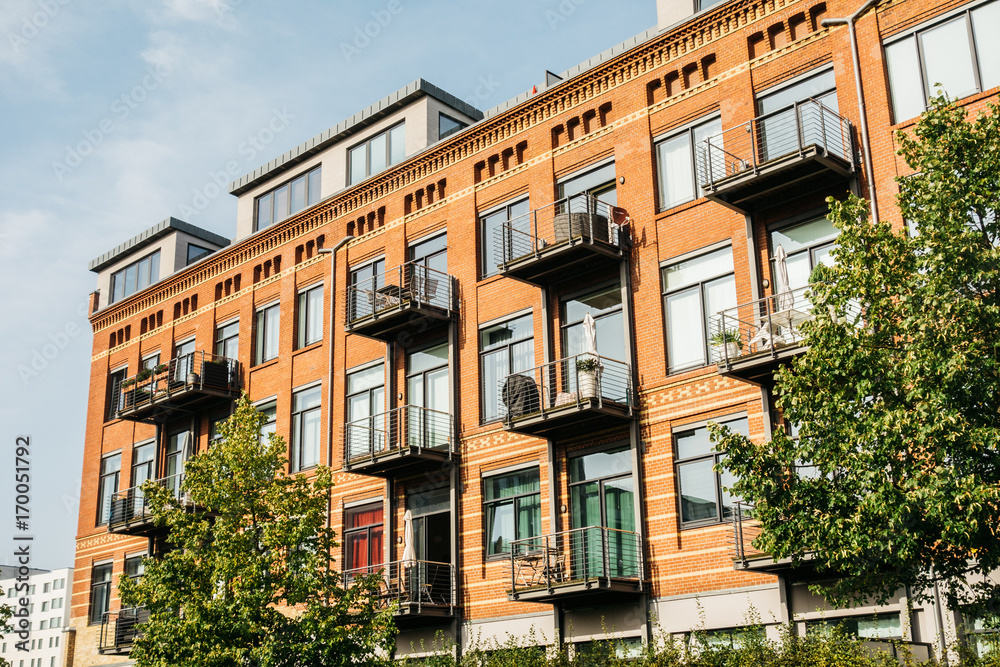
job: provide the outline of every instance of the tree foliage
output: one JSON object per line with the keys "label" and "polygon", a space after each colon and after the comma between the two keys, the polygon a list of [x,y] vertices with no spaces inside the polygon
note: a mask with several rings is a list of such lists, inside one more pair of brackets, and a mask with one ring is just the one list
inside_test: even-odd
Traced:
{"label": "tree foliage", "polygon": [[717,430],[717,447],[728,454],[726,467],[738,476],[733,491],[751,503],[763,531],[754,544],[776,558],[811,559],[818,571],[840,576],[832,584],[816,587],[838,605],[871,597],[884,602],[902,586],[926,596],[936,581],[943,583],[949,605],[994,605],[1000,591],[992,574],[1000,565],[1000,255],[1000,113],[995,105],[972,119],[965,110],[939,98],[921,118],[911,134],[899,133],[900,153],[915,175],[897,179],[899,210],[916,231],[894,230],[888,222],[870,223],[866,202],[851,196],[846,202],[830,201],[830,218],[840,231],[834,266],[820,269],[811,290],[814,318],[802,326],[808,351],[775,374],[776,403],[788,421],[798,425],[798,439],[777,429],[770,443],[754,443],[740,435]]}
{"label": "tree foliage", "polygon": [[[2,639],[5,634],[12,631],[14,629],[7,623],[12,616],[13,612],[12,608],[6,604],[0,604],[0,639]],[[11,663],[0,657],[0,667],[10,667]]]}
{"label": "tree foliage", "polygon": [[327,525],[329,493],[332,486],[330,470],[320,467],[312,478],[285,475],[284,441],[273,434],[264,442],[259,433],[266,420],[244,395],[232,417],[220,429],[221,439],[186,463],[180,503],[168,489],[147,483],[143,489],[156,524],[167,528],[168,551],[161,557],[146,559],[144,575],[135,582],[123,576],[119,585],[124,606],[144,607],[151,613],[130,655],[139,666],[162,667],[178,665],[209,667],[296,667],[308,665],[361,665],[379,663],[387,656],[395,636],[390,612],[378,609],[376,577],[360,580],[344,588],[328,557],[338,545]]}

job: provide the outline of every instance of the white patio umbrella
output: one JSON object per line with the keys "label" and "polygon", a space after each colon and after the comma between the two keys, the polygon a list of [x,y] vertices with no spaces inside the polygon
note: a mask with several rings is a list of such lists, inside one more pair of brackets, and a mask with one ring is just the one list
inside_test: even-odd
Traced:
{"label": "white patio umbrella", "polygon": [[404,545],[402,557],[402,564],[404,568],[409,568],[416,564],[416,556],[413,544],[414,541],[412,515],[411,511],[407,510],[404,515]]}
{"label": "white patio umbrella", "polygon": [[589,311],[585,316],[583,322],[583,328],[585,348],[586,353],[590,355],[597,356],[596,329],[596,323]]}
{"label": "white patio umbrella", "polygon": [[787,264],[787,253],[782,245],[778,245],[775,254],[774,262],[775,274],[775,306],[777,311],[789,311],[793,308],[795,300],[789,285],[788,269]]}

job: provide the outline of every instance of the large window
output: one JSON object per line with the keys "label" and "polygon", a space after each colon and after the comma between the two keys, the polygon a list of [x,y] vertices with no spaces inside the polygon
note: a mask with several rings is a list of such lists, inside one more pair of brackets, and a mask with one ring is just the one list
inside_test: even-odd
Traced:
{"label": "large window", "polygon": [[155,478],[155,462],[156,444],[154,440],[143,444],[137,445],[133,448],[130,486],[135,489],[134,507],[138,511],[143,510],[143,492],[140,487],[147,481]]}
{"label": "large window", "polygon": [[482,422],[486,423],[500,418],[500,387],[508,375],[530,370],[534,363],[533,317],[531,313],[499,324],[486,327],[480,331],[481,370],[480,379]]}
{"label": "large window", "polygon": [[539,469],[535,468],[484,478],[484,509],[486,517],[486,552],[488,556],[509,553],[511,541],[531,538],[541,535],[541,502]]}
{"label": "large window", "polygon": [[515,256],[513,247],[522,247],[531,234],[528,198],[506,204],[485,214],[480,217],[482,269],[482,277],[494,276],[498,271],[498,266],[505,257],[509,259]]}
{"label": "large window", "polygon": [[569,460],[569,473],[572,529],[598,526],[610,529],[604,536],[604,531],[587,531],[574,541],[572,569],[577,572],[606,573],[619,577],[637,577],[640,554],[637,550],[637,543],[628,538],[635,530],[634,481],[632,475],[631,452],[627,446],[607,451],[598,451],[574,457]]}
{"label": "large window", "polygon": [[216,333],[215,355],[232,359],[238,359],[239,325],[238,319],[231,322],[218,326]]}
{"label": "large window", "polygon": [[812,104],[801,107],[797,111],[794,107],[795,103],[810,100],[820,103],[826,109],[835,113],[839,112],[834,69],[827,70],[797,81],[776,91],[763,93],[757,101],[759,115],[766,116],[760,123],[761,135],[760,158],[762,162],[778,158],[798,150],[802,146],[814,144],[826,146],[839,155],[845,155],[844,138],[838,124],[825,121]]}
{"label": "large window", "polygon": [[188,242],[187,249],[186,265],[190,265],[211,254],[214,250]]}
{"label": "large window", "polygon": [[449,136],[458,132],[468,126],[468,124],[451,117],[440,112],[439,117],[439,140],[442,140]]}
{"label": "large window", "polygon": [[92,569],[91,577],[90,608],[89,619],[92,624],[102,622],[105,613],[109,610],[111,595],[112,576],[113,564],[109,563],[95,564]]}
{"label": "large window", "polygon": [[119,486],[121,466],[121,452],[105,455],[101,460],[98,493],[98,510],[97,525],[107,524],[110,516],[112,496],[119,490]]}
{"label": "large window", "polygon": [[[675,435],[676,478],[678,482],[682,526],[716,523],[732,517],[735,499],[728,490],[736,479],[729,472],[717,473],[713,468],[724,459],[723,455],[714,451],[706,425],[697,428],[679,431]],[[743,418],[718,422],[745,436],[749,435],[747,418]]]}
{"label": "large window", "polygon": [[257,411],[266,416],[267,420],[260,430],[260,439],[261,443],[266,443],[270,435],[276,432],[276,400],[272,399],[264,402],[256,406]]}
{"label": "large window", "polygon": [[320,423],[321,401],[321,386],[316,386],[293,393],[292,420],[292,448],[291,465],[292,471],[300,471],[314,466],[319,463],[321,435]]}
{"label": "large window", "polygon": [[707,364],[709,360],[709,338],[711,334],[709,319],[720,311],[736,306],[736,293],[733,260],[731,247],[727,247],[665,266],[662,270],[662,279],[664,291],[664,310],[666,317],[669,371],[674,372]]}
{"label": "large window", "polygon": [[581,173],[574,174],[559,181],[558,188],[560,198],[567,198],[577,194],[586,194],[612,206],[617,205],[617,199],[615,175],[615,164],[612,162]]}
{"label": "large window", "polygon": [[352,321],[371,315],[374,311],[375,293],[381,288],[385,286],[385,260],[381,258],[363,265],[351,268],[348,295],[348,319]]}
{"label": "large window", "polygon": [[257,198],[255,205],[255,231],[260,230],[280,221],[301,210],[318,202],[321,196],[321,167],[316,167],[310,171],[292,180]]}
{"label": "large window", "polygon": [[155,251],[149,255],[112,274],[110,287],[111,295],[110,303],[114,303],[122,299],[140,291],[159,280],[160,274],[160,251]]}
{"label": "large window", "polygon": [[770,237],[772,257],[780,245],[787,254],[786,262],[790,289],[796,289],[808,285],[811,271],[819,264],[833,265],[833,257],[830,252],[836,248],[837,229],[826,217],[781,228],[770,232]]}
{"label": "large window", "polygon": [[1000,85],[1000,43],[994,33],[1000,22],[1000,2],[994,1],[965,11],[944,21],[919,30],[886,46],[885,53],[890,83],[894,120],[898,123],[917,116],[925,110],[930,98],[942,92],[953,100]]}
{"label": "large window", "polygon": [[163,468],[164,472],[164,486],[172,492],[175,497],[179,497],[183,478],[184,466],[193,446],[193,439],[189,430],[177,430],[169,433],[164,454]]}
{"label": "large window", "polygon": [[903,638],[901,618],[899,613],[868,616],[825,619],[807,622],[806,629],[808,635],[828,635],[836,628],[840,628],[845,633],[865,640],[882,639],[894,639],[898,640]]}
{"label": "large window", "polygon": [[302,348],[322,340],[323,330],[323,286],[321,282],[298,293],[297,312],[296,347]]}
{"label": "large window", "polygon": [[[707,138],[722,134],[721,120],[717,118],[693,126],[671,135],[656,144],[658,173],[659,201],[660,209],[664,210],[701,196],[702,192],[696,169],[696,155]],[[721,146],[722,136],[713,141],[713,149],[718,150]]]}
{"label": "large window", "polygon": [[384,364],[380,363],[369,367],[349,373],[347,377],[347,427],[345,435],[347,442],[347,458],[356,456],[380,451],[389,443],[385,443],[385,400],[384,387],[385,381]]}
{"label": "large window", "polygon": [[588,312],[595,320],[597,352],[600,356],[624,362],[627,358],[622,309],[621,290],[617,282],[591,292],[566,299],[561,305],[561,316],[563,356],[568,357],[586,352],[585,337],[583,321]]}
{"label": "large window", "polygon": [[1000,615],[994,613],[981,616],[966,615],[963,629],[967,643],[980,658],[988,654],[1000,652]]}
{"label": "large window", "polygon": [[376,502],[346,509],[344,536],[346,552],[345,570],[352,570],[366,568],[373,572],[384,562],[383,553],[383,502]]}
{"label": "large window", "polygon": [[127,367],[123,367],[109,373],[108,386],[108,402],[107,419],[109,420],[114,418],[118,410],[124,407],[124,397],[121,390],[121,384],[127,377]]}
{"label": "large window", "polygon": [[140,555],[129,556],[125,558],[124,565],[124,574],[134,581],[136,581],[142,577],[144,573],[144,566],[145,554],[138,554]]}
{"label": "large window", "polygon": [[279,304],[277,302],[257,310],[255,317],[255,337],[254,364],[257,365],[278,357],[279,327]]}
{"label": "large window", "polygon": [[401,123],[370,138],[363,143],[349,150],[349,186],[358,183],[382,171],[388,167],[402,161],[405,157],[405,123]]}

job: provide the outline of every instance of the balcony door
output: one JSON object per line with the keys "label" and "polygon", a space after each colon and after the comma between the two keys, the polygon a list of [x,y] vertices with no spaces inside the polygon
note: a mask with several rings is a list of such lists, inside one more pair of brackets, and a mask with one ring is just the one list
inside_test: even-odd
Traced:
{"label": "balcony door", "polygon": [[632,475],[630,450],[626,448],[592,453],[570,459],[571,522],[573,531],[568,545],[573,578],[604,576],[621,578],[638,576],[639,552],[635,532],[634,481]]}
{"label": "balcony door", "polygon": [[351,321],[371,315],[374,311],[376,290],[383,287],[385,283],[385,259],[378,259],[366,265],[352,269],[350,275],[350,285],[348,306],[348,319]]}
{"label": "balcony door", "polygon": [[199,372],[201,369],[195,369],[195,340],[193,338],[176,344],[174,357],[176,365],[174,371],[173,381],[179,383],[185,383],[189,373]]}
{"label": "balcony door", "polygon": [[839,112],[833,69],[800,81],[775,92],[763,95],[758,100],[759,115],[765,116],[760,125],[763,163],[797,151],[800,147],[815,145],[825,146],[838,155],[844,155],[844,139],[839,125],[832,114],[826,113],[821,115],[817,106],[813,104],[800,105],[796,109],[795,104],[811,99],[822,104],[825,109],[835,114]]}
{"label": "balcony door", "polygon": [[190,453],[193,441],[190,431],[185,430],[168,433],[164,457],[164,467],[163,484],[176,498],[180,499],[180,495],[185,463]]}
{"label": "balcony door", "polygon": [[411,511],[413,523],[414,549],[418,564],[403,567],[406,577],[407,592],[410,600],[443,605],[451,600],[451,583],[450,566],[452,562],[451,541],[452,526],[451,521],[450,489],[446,486],[407,493],[407,508]]}
{"label": "balcony door", "polygon": [[448,344],[442,344],[411,353],[407,356],[407,401],[410,407],[406,416],[406,441],[411,446],[441,448],[446,447],[450,432],[450,400],[448,362]]}
{"label": "balcony door", "polygon": [[144,493],[141,487],[147,481],[154,478],[154,469],[156,444],[154,440],[134,447],[132,457],[132,464],[130,485],[133,489],[132,513],[137,514],[142,514],[145,508]]}
{"label": "balcony door", "polygon": [[385,420],[384,365],[380,364],[350,373],[347,377],[347,422],[348,460],[357,456],[383,451],[388,445]]}

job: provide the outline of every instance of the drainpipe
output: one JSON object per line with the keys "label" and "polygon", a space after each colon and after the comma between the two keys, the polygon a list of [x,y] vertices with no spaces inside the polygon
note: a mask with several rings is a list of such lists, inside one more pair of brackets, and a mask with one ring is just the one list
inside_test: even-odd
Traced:
{"label": "drainpipe", "polygon": [[842,18],[825,19],[820,23],[824,27],[829,27],[835,25],[848,25],[853,63],[854,75],[859,106],[860,126],[865,166],[869,181],[871,217],[873,225],[879,221],[878,213],[875,178],[873,170],[865,103],[863,90],[858,47],[855,26],[856,20],[871,7],[876,4],[877,0],[867,0],[860,8],[848,17]]}
{"label": "drainpipe", "polygon": [[[328,347],[329,351],[327,375],[328,409],[328,466],[332,467],[333,453],[333,407],[334,349],[335,307],[336,255],[338,250],[352,240],[353,236],[346,236],[331,248],[320,248],[317,252],[329,254],[331,259],[331,265],[329,287],[330,296],[329,331]],[[327,530],[332,529],[332,488],[328,493]]]}

